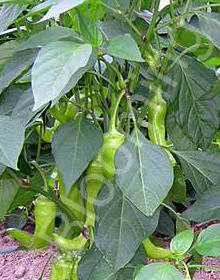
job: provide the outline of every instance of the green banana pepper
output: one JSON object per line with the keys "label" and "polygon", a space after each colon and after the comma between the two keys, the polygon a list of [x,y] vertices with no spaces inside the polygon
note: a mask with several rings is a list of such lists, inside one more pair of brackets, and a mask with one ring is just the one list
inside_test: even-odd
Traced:
{"label": "green banana pepper", "polygon": [[64,123],[69,121],[73,119],[75,116],[77,112],[77,109],[73,102],[73,97],[72,97],[67,101],[69,102],[61,102],[61,104],[57,103],[50,108],[49,111],[53,117],[57,119],[60,123]]}
{"label": "green banana pepper", "polygon": [[[53,127],[49,128],[51,127],[45,127],[45,129],[43,131],[41,137],[42,135],[42,140],[48,143],[51,143],[52,142],[52,138],[54,129]],[[41,129],[39,125],[35,127],[37,128],[36,129],[39,135],[40,135],[41,131]]]}
{"label": "green banana pepper", "polygon": [[55,221],[56,207],[55,203],[48,199],[42,196],[41,196],[36,199],[35,209],[34,207],[35,221],[35,230],[33,238],[33,245],[31,245],[35,248],[40,248],[44,247],[49,243],[51,238],[52,238],[53,230],[55,225]]}
{"label": "green banana pepper", "polygon": [[[156,81],[151,82],[149,87],[151,95],[152,94],[153,95],[148,106],[148,134],[150,141],[159,145],[166,147],[167,143],[165,137],[166,132],[165,129],[165,120],[167,109],[167,105],[165,100],[163,99],[162,94],[162,84],[161,82],[156,80]],[[176,166],[176,161],[172,154],[171,154],[169,150],[165,149],[165,151],[167,154],[172,165],[172,166]]]}
{"label": "green banana pepper", "polygon": [[35,230],[34,234],[31,234],[27,232],[20,230],[21,229],[11,228],[7,229],[6,232],[10,234],[12,236],[24,246],[31,249],[40,248],[45,247],[51,240],[55,223],[55,219],[56,207],[55,203],[46,198],[42,196],[37,198],[35,207],[34,211],[35,215]]}
{"label": "green banana pepper", "polygon": [[124,139],[124,135],[118,132],[115,127],[116,117],[118,107],[120,103],[121,99],[124,95],[124,91],[122,91],[119,96],[116,104],[114,108],[114,112],[111,120],[108,132],[104,134],[103,144],[96,158],[92,161],[87,169],[86,174],[85,180],[86,184],[87,200],[86,207],[87,212],[86,225],[94,227],[95,221],[95,213],[94,209],[95,199],[99,191],[103,184],[106,179],[112,179],[115,175],[115,169],[114,160],[116,149],[123,143]]}
{"label": "green banana pepper", "polygon": [[77,280],[77,269],[79,260],[77,259],[74,264],[72,261],[62,258],[57,258],[59,259],[55,259],[52,264],[52,268],[50,274],[50,280],[62,280],[66,279]]}
{"label": "green banana pepper", "polygon": [[124,141],[124,135],[120,133],[115,129],[112,129],[111,131],[105,134],[104,135],[104,141],[101,149],[102,157],[102,164],[104,172],[105,177],[108,179],[112,179],[115,175],[115,168],[114,159],[116,150]]}
{"label": "green banana pepper", "polygon": [[87,195],[86,206],[86,220],[85,224],[89,227],[90,226],[94,227],[95,223],[95,211],[94,209],[95,199],[99,191],[103,184],[105,179],[104,174],[104,170],[102,164],[101,155],[99,152],[98,154],[94,160],[92,161],[87,169],[85,177],[86,191]]}
{"label": "green banana pepper", "polygon": [[53,238],[56,244],[60,246],[61,249],[68,250],[74,250],[79,251],[83,250],[86,246],[86,244],[88,240],[84,237],[82,233],[78,236],[73,239],[68,239],[54,233],[53,236]]}
{"label": "green banana pepper", "polygon": [[148,258],[153,259],[168,259],[172,258],[172,253],[170,249],[166,249],[159,247],[155,246],[147,236],[142,242],[148,257]]}
{"label": "green banana pepper", "polygon": [[85,218],[84,211],[85,209],[83,199],[77,185],[80,183],[80,179],[73,184],[69,190],[67,195],[61,195],[60,197],[62,201],[74,214],[77,220],[78,221],[82,221],[84,224]]}
{"label": "green banana pepper", "polygon": [[160,82],[153,82],[155,83],[150,83],[150,92],[154,94],[148,106],[148,131],[149,139],[154,143],[156,143],[162,146],[166,146],[165,133],[165,119],[167,108],[166,101],[163,99],[162,94],[162,86]]}
{"label": "green banana pepper", "polygon": [[22,245],[28,248],[30,248],[32,247],[33,235],[28,232],[15,228],[9,228],[5,230],[7,234],[8,233],[9,234]]}

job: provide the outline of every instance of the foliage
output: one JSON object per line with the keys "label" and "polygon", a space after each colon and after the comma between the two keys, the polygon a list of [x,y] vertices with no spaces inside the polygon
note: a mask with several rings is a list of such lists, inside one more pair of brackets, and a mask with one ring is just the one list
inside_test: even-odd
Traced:
{"label": "foliage", "polygon": [[[32,249],[44,246],[49,242],[57,242],[60,256],[54,261],[50,279],[60,279],[61,275],[78,280],[163,279],[192,279],[196,268],[202,268],[201,255],[215,256],[220,254],[219,224],[210,226],[197,234],[190,226],[190,221],[200,222],[220,218],[219,204],[220,168],[220,83],[217,68],[220,64],[220,5],[218,0],[212,1],[203,0],[171,1],[164,7],[162,1],[136,0],[130,1],[114,0],[0,0],[0,219],[11,215],[19,205],[30,209],[34,200],[36,224],[34,238],[16,227],[17,222],[7,231],[23,245]],[[152,237],[154,230],[171,238],[170,248],[165,249],[157,246]],[[164,259],[164,263],[146,264],[151,256]],[[55,207],[60,222],[55,224]],[[44,197],[44,203],[39,207],[39,197]],[[53,211],[49,214],[49,205]]]}

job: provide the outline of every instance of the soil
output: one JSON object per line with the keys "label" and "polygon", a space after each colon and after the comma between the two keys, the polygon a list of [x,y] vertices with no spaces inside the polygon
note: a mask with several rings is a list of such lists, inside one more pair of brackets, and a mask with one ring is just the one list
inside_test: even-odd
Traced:
{"label": "soil", "polygon": [[[55,248],[54,244],[49,244],[48,248],[41,250],[34,250],[30,251],[22,250],[18,250],[10,252],[0,254],[0,280],[38,280],[43,272],[42,280],[48,280],[52,260],[51,256],[55,256]],[[19,246],[19,243],[13,240],[13,238],[7,235],[4,231],[1,224],[0,227],[0,253],[7,249],[13,249],[13,246]],[[214,272],[210,269],[206,269],[204,270],[198,270],[194,276],[193,280],[199,280],[220,279],[220,272]],[[203,260],[203,264],[208,265],[216,266],[220,267],[220,257],[212,258],[214,257],[205,257]]]}

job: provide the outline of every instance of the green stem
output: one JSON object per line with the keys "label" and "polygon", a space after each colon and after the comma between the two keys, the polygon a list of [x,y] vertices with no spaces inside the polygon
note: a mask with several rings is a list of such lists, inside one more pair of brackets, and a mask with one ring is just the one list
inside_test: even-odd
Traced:
{"label": "green stem", "polygon": [[164,203],[161,203],[161,205],[165,207],[171,211],[176,217],[179,217],[179,213],[178,213],[173,209],[171,209],[173,208],[168,205]]}
{"label": "green stem", "polygon": [[49,186],[48,186],[46,178],[41,168],[38,163],[33,161],[34,162],[31,162],[33,165],[37,170],[40,174],[43,180],[44,184],[44,190],[45,188],[48,192],[50,190]]}
{"label": "green stem", "polygon": [[146,37],[145,46],[148,44],[152,37],[154,33],[154,31],[156,24],[159,13],[159,10],[160,0],[155,0],[153,4],[153,14],[152,19],[146,33]]}
{"label": "green stem", "polygon": [[111,132],[115,130],[116,130],[116,121],[118,108],[122,98],[123,98],[124,94],[125,94],[124,90],[122,90],[119,95],[115,105],[113,114],[110,121],[109,127],[109,131]]}
{"label": "green stem", "polygon": [[130,26],[133,30],[138,36],[141,36],[141,34],[134,24],[132,23],[130,19],[128,19],[126,15],[122,13],[123,12],[117,9],[115,9],[111,7],[105,3],[101,1],[99,3],[102,5],[106,8],[110,10],[114,13],[122,16],[125,20]]}
{"label": "green stem", "polygon": [[189,268],[193,268],[204,269],[210,269],[214,271],[220,271],[220,267],[218,267],[210,265],[198,265],[194,264],[196,265],[188,265]]}
{"label": "green stem", "polygon": [[38,140],[37,151],[36,158],[36,162],[40,161],[39,160],[41,149],[42,140],[43,126],[41,122],[40,127],[40,132]]}
{"label": "green stem", "polygon": [[191,277],[187,266],[185,262],[184,261],[182,262],[185,269],[186,274],[184,278],[187,279],[191,280]]}

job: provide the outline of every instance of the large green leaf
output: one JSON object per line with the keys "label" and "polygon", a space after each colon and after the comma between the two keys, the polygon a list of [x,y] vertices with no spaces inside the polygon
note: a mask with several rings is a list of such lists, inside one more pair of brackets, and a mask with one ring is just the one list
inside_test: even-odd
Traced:
{"label": "large green leaf", "polygon": [[37,50],[24,50],[26,51],[22,51],[16,52],[14,56],[7,62],[5,64],[0,76],[0,93],[1,93],[3,89],[7,87],[17,78],[33,64],[37,54]]}
{"label": "large green leaf", "polygon": [[18,42],[14,40],[10,40],[12,41],[9,41],[0,45],[0,72],[1,72],[3,68],[5,63],[13,56],[16,51],[17,43]]}
{"label": "large green leaf", "polygon": [[58,1],[54,0],[46,0],[42,3],[40,3],[33,7],[29,12],[30,15],[39,14],[46,11],[47,10],[53,5],[51,4],[54,4]]}
{"label": "large green leaf", "polygon": [[219,36],[220,24],[220,14],[218,13],[213,13],[197,12],[196,14],[197,18],[196,23],[196,27],[201,33],[201,34],[205,35],[208,39],[212,41],[214,45],[218,47],[219,50],[220,48],[220,40]]}
{"label": "large green leaf", "polygon": [[32,85],[35,102],[34,110],[35,110],[48,103],[50,100],[58,98],[58,97],[67,85],[72,77],[77,71],[86,66],[92,53],[92,46],[89,44],[82,44],[76,43],[72,41],[56,41],[58,42],[53,42],[47,45],[41,49],[35,61],[34,65],[32,69]]}
{"label": "large green leaf", "polygon": [[147,217],[140,212],[122,193],[115,181],[111,182],[107,182],[98,196],[97,201],[104,206],[98,206],[96,210],[97,220],[97,225],[95,233],[95,244],[100,249],[103,254],[112,264],[115,270],[118,270],[130,261],[134,255],[144,237],[153,233],[157,226],[159,215],[159,210],[151,217]]}
{"label": "large green leaf", "polygon": [[144,279],[153,280],[183,280],[184,278],[176,268],[168,263],[162,263],[157,262],[159,263],[154,263],[144,266],[139,272],[135,278],[135,280],[146,280]]}
{"label": "large green leaf", "polygon": [[61,125],[55,132],[52,144],[52,152],[55,158],[56,163],[60,169],[62,173],[66,186],[66,190],[68,190],[73,182],[79,177],[86,168],[91,160],[93,158],[100,148],[102,143],[102,135],[100,131],[93,123],[82,116],[79,116],[77,119],[68,123]]}
{"label": "large green leaf", "polygon": [[214,224],[216,225],[212,225],[205,229],[201,231],[197,238],[196,242],[194,246],[194,249],[201,255],[215,256],[219,256],[220,254],[220,224]]}
{"label": "large green leaf", "polygon": [[186,230],[179,233],[172,239],[170,244],[170,248],[172,251],[174,253],[178,255],[184,255],[190,248],[193,242],[194,237],[194,233],[192,228],[190,228]]}
{"label": "large green leaf", "polygon": [[19,15],[20,13],[26,9],[27,5],[23,4],[5,3],[4,3],[1,8],[0,13],[0,32],[2,32],[6,30],[14,21]]}
{"label": "large green leaf", "polygon": [[87,251],[85,255],[82,258],[79,264],[78,269],[78,279],[81,280],[115,280],[115,276],[114,276],[116,272],[111,263],[95,245],[93,245],[91,249]]}
{"label": "large green leaf", "polygon": [[[167,128],[171,138],[173,140],[174,144],[180,146],[176,140],[180,139],[174,135],[179,131],[179,135],[185,135],[185,139],[189,139],[194,145],[198,145],[204,148],[208,146],[212,140],[214,134],[219,124],[217,105],[214,100],[214,95],[212,92],[212,85],[216,80],[215,72],[207,68],[192,57],[188,56],[184,56],[166,75],[164,78],[164,95],[168,103]],[[170,124],[169,118],[174,119]],[[187,146],[192,145],[190,142]],[[176,128],[173,130],[173,125]]]}
{"label": "large green leaf", "polygon": [[0,180],[0,206],[1,204],[0,211],[0,219],[3,220],[5,214],[6,214],[10,207],[16,195],[19,188],[19,186],[15,180],[9,176],[8,176],[3,179]]}
{"label": "large green leaf", "polygon": [[219,171],[220,167],[220,158],[218,154],[212,154],[207,152],[197,151],[174,151],[179,158],[184,172],[186,176],[191,182],[197,193],[200,194],[204,192],[207,189],[214,185],[220,185],[220,175]]}
{"label": "large green leaf", "polygon": [[16,172],[11,170],[7,168],[1,178],[0,183],[0,206],[1,204],[0,211],[0,219],[3,219],[4,215],[9,211],[13,210],[18,206],[25,206],[31,201],[32,201],[36,193],[28,188],[24,188],[20,186],[20,179],[16,173]]}
{"label": "large green leaf", "polygon": [[144,60],[141,56],[141,54],[138,48],[138,46],[134,39],[132,38],[130,34],[125,34],[123,35],[119,35],[109,40],[108,44],[106,48],[107,53],[113,56],[115,56],[123,59],[141,62],[144,62]]}
{"label": "large green leaf", "polygon": [[33,35],[29,36],[27,40],[20,41],[20,42],[17,49],[19,51],[27,49],[34,48],[42,47],[46,45],[55,41],[60,40],[67,37],[71,37],[73,39],[77,40],[78,42],[80,41],[80,37],[79,36],[73,29],[60,26],[51,26],[53,27],[49,27],[45,30]]}
{"label": "large green leaf", "polygon": [[140,131],[135,130],[125,143],[117,149],[115,160],[117,182],[123,193],[138,209],[146,215],[152,215],[156,209],[164,199],[172,186],[173,180],[173,170],[166,152],[159,146],[148,141]]}
{"label": "large green leaf", "polygon": [[[0,115],[7,115],[12,117],[12,119],[20,119],[24,125],[32,118],[34,114],[32,110],[34,103],[33,95],[32,91],[31,86],[30,84],[15,84],[6,89],[3,93],[0,98]],[[13,135],[10,136],[13,137]]]}
{"label": "large green leaf", "polygon": [[204,63],[210,65],[217,65],[217,67],[220,63],[220,50],[216,48],[212,41],[208,39],[195,27],[191,24],[187,24],[183,27],[181,27],[176,30],[176,40],[180,45],[184,47],[189,48],[190,51],[197,55],[197,58]]}
{"label": "large green leaf", "polygon": [[213,219],[220,219],[220,189],[219,187],[215,187],[207,190],[199,196],[194,204],[185,211],[183,212],[183,216],[188,218],[190,220],[199,222],[206,221]]}
{"label": "large green leaf", "polygon": [[86,1],[87,0],[57,0],[52,6],[47,13],[42,19],[41,21],[46,20],[52,18],[56,18],[61,14],[75,7],[76,7]]}
{"label": "large green leaf", "polygon": [[24,138],[24,133],[25,129],[20,119],[12,119],[11,117],[7,116],[2,116],[1,114],[0,119],[0,163],[12,168],[17,169],[17,163],[21,150],[23,146]]}
{"label": "large green leaf", "polygon": [[6,166],[0,163],[0,177],[5,170]]}

